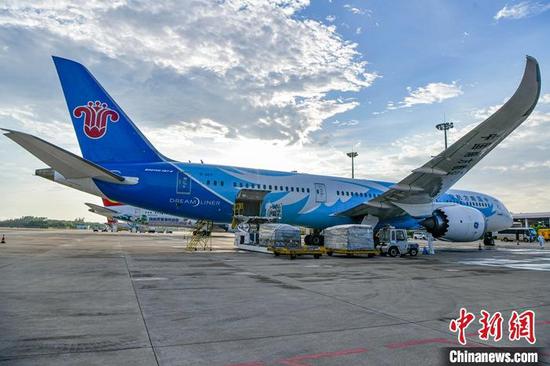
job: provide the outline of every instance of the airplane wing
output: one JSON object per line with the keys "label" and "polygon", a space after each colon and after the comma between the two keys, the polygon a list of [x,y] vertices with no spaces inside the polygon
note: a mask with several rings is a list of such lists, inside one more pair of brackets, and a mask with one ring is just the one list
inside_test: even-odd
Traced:
{"label": "airplane wing", "polygon": [[126,184],[135,184],[135,182],[112,172],[98,165],[72,153],[34,136],[14,130],[1,129],[8,132],[5,135],[20,145],[39,159],[47,164],[68,179],[89,178],[93,178],[111,183]]}
{"label": "airplane wing", "polygon": [[434,200],[445,192],[461,178],[521,124],[526,120],[536,106],[540,94],[541,84],[541,77],[538,63],[534,57],[527,56],[526,66],[520,85],[512,97],[496,112],[445,150],[422,166],[414,170],[410,174],[381,195],[370,201],[339,213],[339,215],[353,216],[374,215],[382,217],[393,216],[404,211],[414,216],[430,215],[434,208]]}
{"label": "airplane wing", "polygon": [[94,204],[90,203],[84,203],[90,208],[89,211],[106,217],[112,217],[117,214],[117,212],[113,210]]}

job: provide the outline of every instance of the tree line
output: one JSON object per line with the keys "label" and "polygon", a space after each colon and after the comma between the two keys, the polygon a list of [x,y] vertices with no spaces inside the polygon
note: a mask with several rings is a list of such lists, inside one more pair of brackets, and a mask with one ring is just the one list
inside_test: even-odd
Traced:
{"label": "tree line", "polygon": [[11,219],[3,220],[0,221],[0,227],[30,228],[53,228],[74,229],[79,227],[90,226],[97,226],[102,224],[95,222],[87,222],[82,218],[77,218],[73,220],[68,220],[50,219],[46,217],[24,216],[23,217]]}

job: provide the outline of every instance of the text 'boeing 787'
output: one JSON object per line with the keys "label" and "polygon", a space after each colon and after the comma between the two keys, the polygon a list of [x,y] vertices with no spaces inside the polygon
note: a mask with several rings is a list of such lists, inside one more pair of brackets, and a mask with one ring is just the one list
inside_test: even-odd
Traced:
{"label": "text 'boeing 787'", "polygon": [[[499,200],[484,193],[449,189],[463,176],[523,122],[534,109],[539,97],[541,85],[539,65],[533,57],[528,56],[523,77],[515,94],[496,112],[441,153],[397,183],[284,172],[226,166],[177,162],[166,157],[157,151],[87,69],[77,62],[53,56],[83,157],[78,156],[29,134],[7,129],[6,135],[51,167],[39,170],[37,174],[80,190],[135,206],[193,219],[205,219],[220,223],[230,223],[234,217],[234,208],[237,202],[247,215],[263,216],[270,207],[279,206],[280,222],[312,228],[318,233],[324,228],[341,224],[364,223],[379,227],[386,224],[408,229],[424,227],[437,238],[453,241],[470,241],[479,239],[486,233],[507,228],[512,225],[512,216]],[[307,240],[318,241],[318,234]]]}

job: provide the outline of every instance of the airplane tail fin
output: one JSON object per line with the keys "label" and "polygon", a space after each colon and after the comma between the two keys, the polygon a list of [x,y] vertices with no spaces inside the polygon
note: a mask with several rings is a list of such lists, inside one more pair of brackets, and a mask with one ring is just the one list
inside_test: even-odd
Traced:
{"label": "airplane tail fin", "polygon": [[71,60],[52,56],[59,77],[81,150],[84,158],[95,163],[127,163],[157,162],[166,160],[151,144],[87,69],[81,64]]}

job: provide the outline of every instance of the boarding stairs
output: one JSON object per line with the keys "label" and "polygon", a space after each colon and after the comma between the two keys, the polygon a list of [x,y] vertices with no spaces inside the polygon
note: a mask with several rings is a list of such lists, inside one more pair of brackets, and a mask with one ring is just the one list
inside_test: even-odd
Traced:
{"label": "boarding stairs", "polygon": [[192,235],[187,244],[186,250],[192,251],[203,250],[212,250],[212,246],[211,235],[213,227],[213,222],[209,220],[198,220],[193,230]]}

